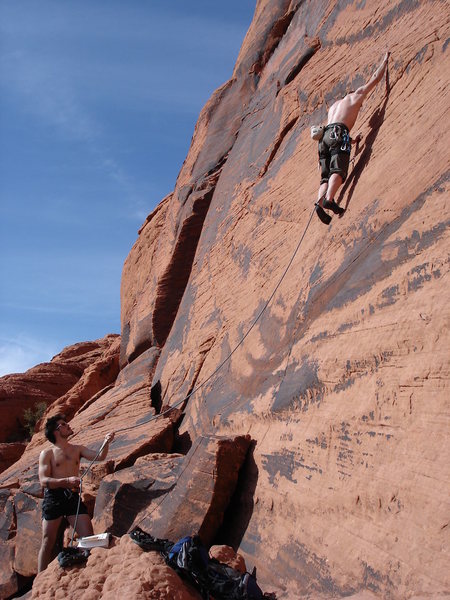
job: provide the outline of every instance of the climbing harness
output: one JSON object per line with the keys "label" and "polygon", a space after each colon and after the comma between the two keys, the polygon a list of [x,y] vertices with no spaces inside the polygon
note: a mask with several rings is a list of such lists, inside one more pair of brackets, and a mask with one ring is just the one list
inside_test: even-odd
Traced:
{"label": "climbing harness", "polygon": [[340,152],[345,152],[350,154],[351,150],[351,140],[348,129],[344,126],[338,124],[334,124],[324,129],[331,129],[330,134],[329,133],[331,139],[341,143],[341,147],[331,149],[330,154],[336,154]]}

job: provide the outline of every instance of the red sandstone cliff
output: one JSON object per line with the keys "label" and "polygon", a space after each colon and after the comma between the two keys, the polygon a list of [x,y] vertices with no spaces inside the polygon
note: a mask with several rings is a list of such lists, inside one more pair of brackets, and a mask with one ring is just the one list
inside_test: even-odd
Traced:
{"label": "red sandstone cliff", "polygon": [[[137,521],[161,536],[202,530],[208,541],[238,548],[249,566],[257,565],[260,584],[281,599],[345,597],[384,598],[443,597],[449,590],[448,464],[449,314],[445,283],[448,278],[449,167],[448,128],[448,3],[436,0],[346,1],[260,0],[231,79],[213,94],[201,113],[188,154],[173,191],[148,218],[124,266],[122,285],[122,328],[119,375],[114,386],[80,402],[72,422],[78,441],[95,446],[109,429],[121,430],[106,463],[95,468],[87,488],[97,530],[110,530],[119,538]],[[354,131],[364,135],[339,198],[348,211],[327,228],[314,217],[285,277],[280,280],[309,221],[318,185],[316,146],[309,136],[309,126],[325,120],[325,103],[368,79],[387,48],[392,52],[387,78],[365,102]],[[119,588],[130,597],[191,597],[161,562],[132,546],[125,535],[111,551],[96,550],[83,570],[63,579],[56,564],[35,580],[32,597],[49,597],[56,585],[70,597],[80,588],[98,596]],[[17,588],[16,574],[32,576],[39,539],[36,462],[43,438],[37,434],[21,459],[2,474],[4,516],[0,528],[3,589]],[[156,417],[161,410],[176,405],[178,410]],[[275,295],[262,314],[266,301],[281,280]]]}

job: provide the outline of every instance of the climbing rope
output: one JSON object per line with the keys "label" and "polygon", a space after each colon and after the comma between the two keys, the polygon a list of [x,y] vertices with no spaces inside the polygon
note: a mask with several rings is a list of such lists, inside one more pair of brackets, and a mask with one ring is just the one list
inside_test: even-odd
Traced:
{"label": "climbing rope", "polygon": [[129,430],[141,425],[146,424],[158,418],[167,414],[174,409],[183,404],[194,394],[206,385],[231,358],[238,349],[243,343],[255,326],[269,305],[278,290],[294,260],[310,225],[315,208],[313,208],[303,233],[288,263],[274,289],[262,308],[246,332],[229,354],[222,360],[216,368],[202,383],[195,387],[182,399],[174,404],[164,411],[152,416],[136,425],[133,425],[116,430],[116,433]]}
{"label": "climbing rope", "polygon": [[96,460],[103,450],[107,442],[106,443],[106,439],[102,444],[100,448],[94,458],[90,462],[80,477],[80,481],[78,495],[79,493],[77,508],[72,533],[70,544],[69,543],[70,547],[73,547],[73,542],[77,524],[78,520],[82,491],[82,481],[89,471]]}
{"label": "climbing rope", "polygon": [[82,490],[82,480],[80,477],[80,481],[78,494],[79,494],[76,513],[74,524],[72,530],[72,534],[69,546],[73,548],[74,535],[75,535],[78,519],[81,500]]}
{"label": "climbing rope", "polygon": [[[232,357],[248,336],[264,313],[278,290],[294,260],[310,225],[315,208],[313,208],[303,233],[288,263],[275,287],[249,328],[230,353],[223,359],[212,373],[200,384],[192,389],[184,398],[160,413],[151,416],[137,425],[133,425],[116,430],[115,433],[118,433],[139,427],[167,414],[174,409],[184,403],[194,394],[207,384]],[[90,470],[93,464],[101,453],[107,441],[104,441],[97,453],[86,468],[80,478],[78,505],[70,543],[70,547],[72,547],[78,519],[82,490],[82,480]]]}

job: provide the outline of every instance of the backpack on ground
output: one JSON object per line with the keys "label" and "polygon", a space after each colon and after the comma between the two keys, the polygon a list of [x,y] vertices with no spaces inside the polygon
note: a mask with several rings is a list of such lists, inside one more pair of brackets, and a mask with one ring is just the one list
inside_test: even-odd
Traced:
{"label": "backpack on ground", "polygon": [[217,600],[262,600],[263,594],[256,581],[255,574],[247,573],[243,574],[229,566],[209,557],[208,551],[198,536],[188,537],[180,539],[168,552],[163,553],[167,563],[175,569],[179,575],[194,584],[200,591],[204,599],[209,599],[210,593]]}

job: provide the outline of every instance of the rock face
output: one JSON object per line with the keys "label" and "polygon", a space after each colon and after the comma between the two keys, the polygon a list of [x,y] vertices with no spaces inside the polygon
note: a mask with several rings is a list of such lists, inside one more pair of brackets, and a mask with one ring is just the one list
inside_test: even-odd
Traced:
{"label": "rock face", "polygon": [[[240,549],[268,584],[275,582],[294,596],[346,595],[366,589],[382,597],[402,598],[415,594],[437,594],[450,586],[443,548],[448,545],[447,486],[443,474],[449,461],[445,416],[448,393],[448,313],[444,283],[448,273],[448,126],[444,115],[448,109],[449,27],[440,17],[444,2],[259,2],[231,80],[215,93],[200,115],[191,146],[174,191],[149,218],[125,264],[122,285],[122,361],[133,359],[141,344],[162,347],[154,379],[160,382],[164,404],[173,405],[201,386],[187,401],[180,432],[195,440],[199,435],[248,432],[256,442],[249,482],[244,480],[222,541]],[[348,211],[326,229],[311,213],[318,186],[316,143],[309,138],[309,126],[326,120],[326,104],[368,80],[387,48],[392,52],[387,79],[378,85],[361,110],[354,132],[362,134],[348,178],[337,198]],[[280,280],[306,227],[307,232],[286,276]],[[167,297],[174,299],[173,311],[159,315]],[[230,359],[226,359],[250,329],[249,334]],[[193,255],[193,261],[177,259],[181,254]],[[265,304],[280,281],[280,285],[267,308]]]}
{"label": "rock face", "polygon": [[133,467],[121,470],[105,478],[100,485],[95,506],[94,525],[97,531],[108,531],[118,536],[124,534],[136,525],[151,533],[155,537],[176,541],[184,536],[199,534],[206,545],[211,545],[221,525],[237,484],[239,472],[244,462],[251,441],[249,436],[238,436],[232,439],[199,436],[185,458],[181,455],[151,455],[138,459]]}
{"label": "rock face", "polygon": [[[61,405],[74,407],[72,425],[78,442],[97,448],[108,430],[119,432],[105,464],[94,467],[85,488],[93,508],[96,531],[106,529],[123,536],[111,550],[95,550],[84,569],[74,569],[66,578],[54,563],[34,580],[33,597],[50,597],[62,585],[68,598],[87,588],[86,599],[119,590],[130,598],[197,598],[155,557],[143,553],[123,535],[134,523],[163,538],[184,533],[190,524],[212,543],[237,549],[250,567],[257,565],[260,585],[281,599],[354,597],[391,599],[444,597],[449,589],[448,467],[449,313],[445,283],[448,278],[449,210],[448,82],[450,25],[442,16],[448,5],[440,0],[351,1],[259,0],[232,76],[210,99],[199,116],[191,147],[173,190],[147,219],[124,265],[121,294],[122,303],[119,376],[105,388],[62,386],[49,412]],[[312,213],[318,186],[317,147],[308,134],[311,125],[326,122],[326,105],[368,80],[387,49],[392,52],[387,75],[365,102],[353,131],[362,134],[349,174],[337,198],[347,212],[326,228]],[[28,537],[39,536],[39,519],[30,527],[32,507],[39,503],[36,466],[44,438],[37,432],[21,458],[1,475],[1,500],[6,511],[0,529],[1,583],[10,594],[20,575],[32,574],[35,549],[19,558],[13,544],[24,547],[14,525],[21,521]]]}
{"label": "rock face", "polygon": [[235,491],[239,472],[246,456],[250,441],[250,436],[237,436],[231,439],[200,436],[196,440],[183,462],[182,469],[177,475],[176,484],[170,492],[159,500],[156,506],[151,505],[144,515],[138,515],[135,523],[146,531],[150,531],[155,537],[176,540],[188,535],[198,534],[205,545],[211,545],[224,519],[224,514]]}
{"label": "rock face", "polygon": [[26,442],[16,442],[14,443],[0,443],[0,473],[6,469],[11,465],[18,460],[23,453],[26,447]]}
{"label": "rock face", "polygon": [[132,467],[125,468],[103,478],[98,491],[93,518],[93,524],[96,531],[109,532],[116,536],[123,535],[132,529],[133,524],[140,525],[140,520],[152,511],[175,486],[179,475],[183,467],[184,457],[180,454],[150,454],[137,459]]}

